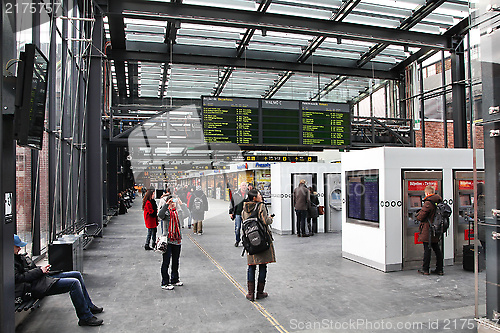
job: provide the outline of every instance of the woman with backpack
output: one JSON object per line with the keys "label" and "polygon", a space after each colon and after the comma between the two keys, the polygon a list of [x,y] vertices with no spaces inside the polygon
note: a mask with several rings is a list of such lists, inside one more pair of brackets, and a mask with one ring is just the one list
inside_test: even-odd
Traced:
{"label": "woman with backpack", "polygon": [[[266,281],[267,271],[267,264],[270,263],[276,262],[274,247],[272,241],[272,234],[269,225],[273,223],[273,218],[269,216],[261,195],[259,191],[254,189],[248,192],[248,200],[250,201],[244,203],[242,214],[243,221],[249,218],[256,209],[258,221],[263,224],[268,234],[271,241],[268,249],[262,252],[251,255],[247,253],[247,262],[248,266],[247,275],[248,294],[245,296],[248,300],[253,301],[256,299],[261,299],[267,297],[268,295],[264,290]],[[257,264],[259,267],[259,271],[257,289],[257,293],[255,296],[255,278]]]}
{"label": "woman with backpack", "polygon": [[[145,250],[153,250],[155,245],[157,229],[158,224],[157,211],[157,206],[156,202],[154,198],[154,191],[150,189],[145,193],[143,200],[142,207],[144,214],[144,219],[146,227],[148,230],[145,246],[144,245]],[[152,247],[149,246],[150,240],[152,240]]]}

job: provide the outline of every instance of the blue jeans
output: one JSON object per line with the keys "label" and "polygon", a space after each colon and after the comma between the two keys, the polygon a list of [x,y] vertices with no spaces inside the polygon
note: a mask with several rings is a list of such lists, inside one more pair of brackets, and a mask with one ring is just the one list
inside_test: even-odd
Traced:
{"label": "blue jeans", "polygon": [[149,246],[149,244],[152,237],[152,241],[153,247],[155,246],[156,240],[157,228],[156,227],[154,228],[148,228],[148,231],[145,245],[148,246]]}
{"label": "blue jeans", "polygon": [[306,234],[305,226],[307,215],[307,210],[295,210],[297,218],[296,225],[297,223],[297,233],[298,235],[302,235]]}
{"label": "blue jeans", "polygon": [[238,244],[241,240],[241,236],[240,238],[241,231],[242,217],[241,215],[234,215],[235,217],[234,221],[235,223],[235,230],[236,242],[238,242]]}
{"label": "blue jeans", "polygon": [[83,278],[80,272],[76,271],[71,271],[69,272],[64,272],[52,275],[51,276],[55,278],[59,278],[59,280],[52,285],[47,292],[47,296],[69,292],[73,304],[78,318],[85,320],[91,318],[93,315],[89,308],[94,306],[86,289]]}
{"label": "blue jeans", "polygon": [[[165,285],[172,284],[179,282],[179,274],[178,270],[179,266],[179,261],[181,249],[181,245],[169,244],[167,246],[167,251],[163,255],[163,260],[162,264],[161,269],[162,280],[161,285]],[[170,259],[172,259],[172,264],[171,275],[170,279],[169,276],[168,271],[170,263]]]}
{"label": "blue jeans", "polygon": [[[267,270],[267,264],[261,264],[260,263],[259,268],[258,282],[262,282],[262,283],[266,282]],[[247,277],[247,281],[250,282],[255,282],[255,278],[256,270],[257,265],[248,265]]]}

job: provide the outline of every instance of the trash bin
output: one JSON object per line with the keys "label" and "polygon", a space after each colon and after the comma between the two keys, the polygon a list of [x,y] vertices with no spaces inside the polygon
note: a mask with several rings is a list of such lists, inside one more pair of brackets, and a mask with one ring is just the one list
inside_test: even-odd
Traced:
{"label": "trash bin", "polygon": [[82,237],[78,235],[64,235],[51,244],[49,244],[48,253],[49,264],[51,265],[51,271],[79,271],[83,273],[83,246]]}

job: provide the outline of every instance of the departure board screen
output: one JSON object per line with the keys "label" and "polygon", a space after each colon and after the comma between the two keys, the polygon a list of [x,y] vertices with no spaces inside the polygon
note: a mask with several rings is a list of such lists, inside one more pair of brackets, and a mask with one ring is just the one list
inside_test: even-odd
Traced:
{"label": "departure board screen", "polygon": [[346,188],[348,192],[347,195],[347,222],[358,223],[367,223],[374,226],[378,226],[379,222],[379,179],[378,170],[362,170],[358,171],[350,171],[346,172]]}
{"label": "departure board screen", "polygon": [[316,102],[302,102],[302,145],[309,145],[334,146],[342,146],[350,144],[350,116],[349,109],[347,104]]}
{"label": "departure board screen", "polygon": [[261,100],[263,132],[262,143],[266,145],[301,145],[299,134],[300,132],[300,105],[299,101],[267,100]]}
{"label": "departure board screen", "polygon": [[203,130],[206,142],[248,144],[259,144],[259,101],[254,99],[230,98],[207,97],[202,99],[203,107],[202,113],[203,125]]}
{"label": "departure board screen", "polygon": [[202,123],[205,140],[209,143],[233,143],[241,145],[282,146],[305,148],[306,147],[341,147],[350,145],[350,113],[348,104],[335,103],[315,102],[224,97],[210,97],[204,96],[202,100]]}

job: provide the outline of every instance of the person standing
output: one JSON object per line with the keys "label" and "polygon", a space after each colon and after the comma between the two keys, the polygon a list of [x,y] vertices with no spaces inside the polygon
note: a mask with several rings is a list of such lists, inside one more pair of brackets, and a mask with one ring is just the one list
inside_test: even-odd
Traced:
{"label": "person standing", "polygon": [[[145,250],[153,250],[156,240],[157,228],[158,224],[157,211],[157,206],[156,202],[154,198],[154,191],[151,189],[146,192],[146,193],[143,199],[142,207],[144,215],[144,219],[146,227],[148,231],[146,239],[146,242],[144,246]],[[152,247],[149,246],[151,239],[152,241]]]}
{"label": "person standing", "polygon": [[317,232],[318,224],[317,226],[319,213],[318,211],[319,201],[318,194],[316,191],[316,187],[317,186],[313,185],[309,187],[310,195],[310,200],[308,208],[307,226],[308,228],[309,235],[312,236]]}
{"label": "person standing", "polygon": [[296,223],[297,227],[297,237],[308,237],[305,230],[305,224],[306,222],[308,205],[310,200],[310,193],[306,186],[306,181],[303,179],[301,179],[298,186],[294,189],[293,196],[293,201],[297,219]]}
{"label": "person standing", "polygon": [[235,236],[236,240],[234,246],[237,248],[241,240],[241,234],[242,212],[244,203],[248,201],[247,186],[247,182],[241,182],[240,185],[239,190],[232,195],[232,199],[230,203],[229,213],[232,220],[234,220],[235,226]]}
{"label": "person standing", "polygon": [[[432,274],[443,275],[443,256],[439,245],[440,237],[432,236],[430,229],[430,221],[433,221],[436,211],[436,205],[443,200],[439,195],[435,193],[435,189],[431,185],[427,185],[424,190],[425,195],[422,208],[417,214],[416,218],[420,223],[418,240],[423,243],[424,247],[423,268],[417,271],[421,274],[426,275]],[[436,269],[429,273],[431,257],[431,247],[434,251],[436,256]]]}
{"label": "person standing", "polygon": [[190,209],[193,222],[193,233],[195,234],[202,235],[203,231],[202,223],[203,223],[205,212],[208,211],[208,202],[207,198],[202,189],[199,185],[193,193],[189,200],[189,204],[188,208]]}
{"label": "person standing", "polygon": [[104,322],[93,315],[103,312],[103,308],[94,305],[88,293],[82,276],[80,272],[76,271],[63,272],[50,275],[50,264],[42,267],[37,267],[31,259],[25,254],[20,254],[20,249],[28,244],[22,241],[18,235],[14,235],[14,261],[15,283],[15,297],[23,299],[26,292],[30,292],[33,297],[37,298],[69,292],[74,308],[79,319],[78,326],[99,326]]}
{"label": "person standing", "polygon": [[[186,195],[186,203],[187,207],[190,207],[190,200],[194,192],[194,188],[192,187],[190,187]],[[188,228],[191,229],[192,225],[192,216],[193,215],[189,214],[188,219]]]}
{"label": "person standing", "polygon": [[[161,267],[161,277],[162,275],[161,289],[170,290],[174,289],[174,286],[182,286],[183,284],[179,279],[179,263],[181,248],[181,238],[182,240],[180,220],[177,208],[178,198],[171,198],[159,209],[165,212],[164,222],[162,225],[162,235],[167,237],[167,248],[163,255],[163,259]],[[171,275],[169,276],[168,272],[170,264],[170,260],[172,264],[171,269]],[[158,215],[163,216],[161,211]]]}
{"label": "person standing", "polygon": [[[274,247],[272,241],[272,233],[269,227],[273,222],[273,218],[268,215],[267,209],[264,203],[260,192],[254,189],[248,192],[248,201],[244,203],[242,214],[242,219],[247,219],[254,212],[254,208],[258,210],[259,221],[264,224],[265,229],[268,233],[271,240],[270,246],[266,251],[251,255],[247,254],[247,263],[248,267],[247,272],[247,279],[248,293],[245,297],[251,301],[268,297],[268,293],[264,292],[267,274],[267,264],[276,262]],[[257,292],[255,296],[255,278],[257,265],[259,266],[259,270],[257,288]]]}

